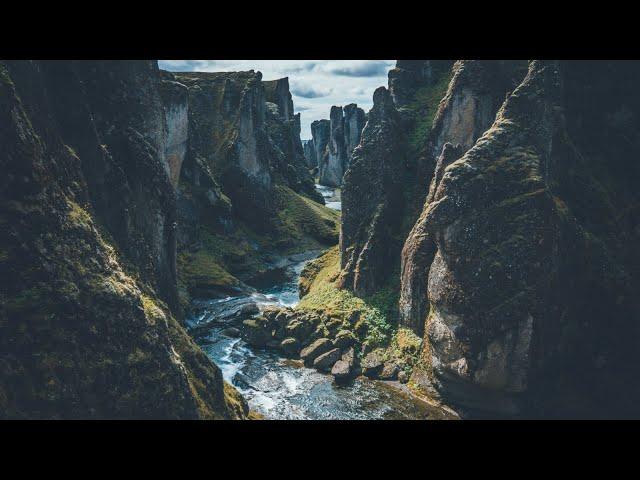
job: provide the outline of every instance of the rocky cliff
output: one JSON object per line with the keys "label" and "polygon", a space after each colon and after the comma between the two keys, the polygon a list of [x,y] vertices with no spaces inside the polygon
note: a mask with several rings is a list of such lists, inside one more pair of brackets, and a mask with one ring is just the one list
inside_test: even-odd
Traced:
{"label": "rocky cliff", "polygon": [[309,142],[312,144],[313,152],[313,159],[315,159],[315,164],[319,169],[319,165],[322,160],[329,141],[331,129],[329,120],[323,119],[312,122],[311,126],[312,140]]}
{"label": "rocky cliff", "polygon": [[233,388],[223,383],[221,372],[193,342],[176,319],[177,305],[176,272],[176,203],[173,185],[184,147],[184,90],[176,91],[165,110],[166,93],[155,62],[135,61],[123,62],[13,61],[0,63],[0,137],[3,184],[0,190],[0,217],[2,224],[0,266],[0,323],[1,337],[0,409],[4,418],[245,418],[247,405]]}
{"label": "rocky cliff", "polygon": [[405,139],[397,112],[388,89],[381,87],[374,92],[374,104],[368,115],[368,121],[362,134],[361,142],[353,153],[353,159],[345,177],[342,193],[342,218],[340,238],[341,264],[342,269],[340,285],[362,295],[370,294],[381,287],[394,269],[396,262],[394,252],[399,251],[398,241],[395,236],[402,213],[402,174],[404,159],[403,139]]}
{"label": "rocky cliff", "polygon": [[317,159],[313,139],[303,141],[303,147],[305,160],[306,164],[309,169],[315,169],[317,166]]}
{"label": "rocky cliff", "polygon": [[[505,97],[524,76],[526,72],[526,62],[514,61],[509,62],[464,60],[456,62],[452,69],[452,78],[435,114],[432,126],[423,141],[424,147],[419,168],[426,171],[418,178],[431,178],[426,203],[430,203],[435,195],[435,189],[446,167],[465,153],[492,124],[497,111]],[[422,335],[427,304],[425,271],[432,262],[434,253],[434,245],[426,230],[425,210],[413,227],[406,240],[401,257],[402,264],[401,275],[402,279],[399,304],[401,324],[413,329],[417,334]]]}
{"label": "rocky cliff", "polygon": [[[436,187],[434,198],[426,207],[426,230],[433,235],[437,250],[429,271],[427,292],[431,308],[425,327],[432,381],[439,393],[466,408],[506,413],[536,412],[548,415],[586,415],[623,416],[633,414],[639,386],[631,378],[638,369],[630,345],[637,340],[638,302],[628,294],[636,288],[638,259],[631,246],[637,239],[637,218],[622,205],[637,205],[637,196],[629,189],[628,176],[637,178],[638,170],[633,161],[623,160],[625,173],[601,167],[611,158],[638,158],[638,106],[631,84],[640,74],[637,64],[621,62],[616,68],[606,62],[531,62],[527,76],[501,107],[492,126],[463,157],[446,168]],[[596,209],[585,209],[586,198]]]}
{"label": "rocky cliff", "polygon": [[[344,179],[339,284],[369,302],[396,289],[400,336],[406,328],[423,337],[421,359],[411,366],[410,387],[456,407],[463,416],[636,417],[640,386],[634,378],[640,369],[632,351],[639,338],[640,305],[632,292],[638,290],[638,196],[633,186],[638,180],[637,160],[640,146],[640,100],[633,86],[640,76],[637,62],[459,61],[437,75],[422,61],[403,63],[390,73],[390,91],[379,90],[359,147]],[[425,200],[421,215],[414,204],[417,198]],[[392,340],[382,358],[394,349]],[[393,328],[392,314],[385,321]]]}
{"label": "rocky cliff", "polygon": [[300,135],[300,115],[293,115],[293,105],[287,78],[264,82],[259,71],[218,73],[180,72],[163,72],[165,85],[174,89],[180,86],[187,91],[188,145],[177,187],[179,256],[178,260],[179,288],[183,306],[193,296],[225,295],[247,289],[247,284],[268,272],[273,255],[282,255],[297,249],[314,248],[335,242],[337,238],[335,216],[322,210],[323,198],[315,189],[313,179],[306,165]]}
{"label": "rocky cliff", "polygon": [[359,144],[361,134],[365,124],[365,112],[355,104],[349,104],[343,108],[334,105],[331,109],[329,121],[323,120],[312,123],[313,140],[318,168],[319,184],[338,188],[342,183],[342,179],[351,162],[354,149]]}

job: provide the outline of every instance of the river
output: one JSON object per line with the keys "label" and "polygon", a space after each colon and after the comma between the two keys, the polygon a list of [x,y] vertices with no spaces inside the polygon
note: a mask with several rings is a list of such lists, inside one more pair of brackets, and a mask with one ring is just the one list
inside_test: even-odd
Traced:
{"label": "river", "polygon": [[[187,321],[190,327],[199,331],[195,338],[205,352],[221,369],[225,380],[234,385],[247,400],[251,408],[269,419],[420,419],[442,418],[442,414],[439,410],[387,383],[358,378],[349,386],[338,386],[334,384],[332,377],[304,367],[301,362],[283,358],[275,351],[254,348],[241,339],[233,326],[232,314],[246,305],[256,304],[260,307],[267,305],[295,306],[299,300],[297,285],[300,274],[306,262],[316,257],[319,252],[307,252],[287,259],[285,280],[250,294],[218,299],[194,301],[192,311]],[[326,187],[321,187],[320,191],[326,199],[335,202],[329,207],[340,210],[339,196]]]}

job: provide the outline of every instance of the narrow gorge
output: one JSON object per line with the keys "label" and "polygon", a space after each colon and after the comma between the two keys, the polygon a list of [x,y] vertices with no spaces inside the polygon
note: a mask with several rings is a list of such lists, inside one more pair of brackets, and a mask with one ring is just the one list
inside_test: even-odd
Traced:
{"label": "narrow gorge", "polygon": [[371,89],[370,109],[360,99],[327,108],[326,117],[309,121],[295,99],[312,96],[295,76],[266,80],[260,71],[167,71],[155,61],[0,61],[0,161],[4,173],[0,193],[0,418],[15,419],[315,419],[638,418],[640,386],[635,348],[640,340],[639,257],[640,103],[640,61],[399,60],[388,72],[388,85]]}

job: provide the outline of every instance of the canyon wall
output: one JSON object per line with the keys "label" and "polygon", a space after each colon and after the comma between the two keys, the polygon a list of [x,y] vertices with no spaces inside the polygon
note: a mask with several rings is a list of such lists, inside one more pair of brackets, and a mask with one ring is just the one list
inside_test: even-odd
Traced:
{"label": "canyon wall", "polygon": [[[638,290],[638,195],[634,186],[640,173],[636,161],[640,147],[640,101],[633,85],[640,77],[637,62],[573,61],[459,61],[438,77],[425,61],[400,62],[389,74],[389,90],[376,90],[377,99],[344,180],[340,284],[366,299],[397,280],[399,325],[424,337],[421,358],[413,367],[409,385],[455,407],[464,416],[624,417],[636,415],[640,391],[633,348],[639,339],[640,306],[633,292]],[[425,200],[421,213],[413,203],[417,197]],[[366,164],[380,168],[364,174]],[[388,199],[395,205],[389,217]]]}
{"label": "canyon wall", "polygon": [[355,104],[349,104],[343,108],[338,106],[332,106],[330,113],[330,120],[322,120],[313,122],[311,127],[312,131],[312,142],[314,150],[314,156],[307,155],[307,161],[310,165],[315,160],[318,166],[318,175],[320,184],[333,187],[341,186],[343,177],[351,162],[354,149],[359,144],[361,135],[366,119],[364,111]]}
{"label": "canyon wall", "polygon": [[2,349],[0,396],[3,416],[10,418],[246,418],[249,414],[246,403],[183,329],[182,321],[192,296],[217,296],[251,289],[244,281],[267,273],[281,254],[337,243],[337,213],[327,210],[306,166],[300,135],[300,116],[294,114],[287,78],[263,83],[260,72],[190,73],[162,72],[152,61],[58,61],[42,62],[14,61],[1,63],[2,166],[6,173],[2,193],[2,272],[0,322]]}
{"label": "canyon wall", "polygon": [[0,323],[1,337],[0,409],[3,418],[245,418],[249,410],[239,394],[222,380],[221,372],[192,341],[176,318],[176,206],[172,177],[181,158],[183,138],[179,132],[184,116],[177,96],[172,109],[164,109],[160,74],[154,61],[113,61],[10,61],[0,64],[0,159],[4,173],[0,199],[2,224],[0,267]]}

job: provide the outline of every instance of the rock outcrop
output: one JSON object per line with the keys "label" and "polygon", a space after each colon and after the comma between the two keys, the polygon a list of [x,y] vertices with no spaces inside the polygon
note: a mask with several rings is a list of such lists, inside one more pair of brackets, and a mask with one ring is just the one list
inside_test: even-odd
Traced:
{"label": "rock outcrop", "polygon": [[[188,95],[188,129],[187,148],[177,186],[180,293],[183,304],[192,296],[227,294],[247,289],[246,283],[266,271],[266,251],[293,247],[292,243],[306,235],[320,243],[336,236],[331,221],[320,215],[317,206],[325,203],[322,197],[315,189],[313,178],[306,165],[300,135],[300,114],[293,115],[293,105],[287,79],[263,81],[260,71],[214,73],[188,72],[162,72],[167,86],[183,85]],[[246,241],[248,231],[264,244]]]}
{"label": "rock outcrop", "polygon": [[[486,61],[464,60],[454,63],[452,79],[435,115],[433,126],[425,140],[427,147],[422,166],[428,168],[431,178],[425,205],[430,205],[435,195],[435,191],[446,167],[462,156],[493,123],[497,111],[506,96],[524,76],[526,72],[526,62],[516,61]],[[427,312],[426,273],[435,253],[435,247],[426,230],[426,206],[406,239],[401,258],[401,288],[399,304],[401,324],[413,329],[418,335],[422,335]]]}
{"label": "rock outcrop", "polygon": [[[638,302],[628,294],[638,285],[631,272],[638,267],[638,257],[628,243],[638,235],[632,215],[614,224],[598,220],[606,211],[615,216],[616,199],[637,205],[637,196],[618,172],[599,170],[598,163],[605,158],[637,158],[639,123],[631,85],[640,75],[637,65],[617,65],[618,73],[607,62],[535,62],[531,62],[527,76],[501,106],[491,127],[464,156],[436,174],[433,197],[424,208],[421,228],[434,239],[436,250],[428,275],[427,293],[430,307],[425,330],[425,371],[415,370],[411,381],[434,388],[443,399],[475,415],[626,416],[635,411],[633,404],[639,393],[637,382],[630,380],[639,367],[630,347],[637,339]],[[626,175],[637,175],[638,169],[627,162]],[[597,94],[597,101],[585,105],[584,98]],[[585,209],[585,198],[598,209]],[[613,141],[623,134],[628,141]],[[448,163],[446,149],[442,161]]]}
{"label": "rock outcrop", "polygon": [[324,154],[328,144],[331,132],[330,120],[323,119],[312,122],[311,126],[312,140],[311,140],[313,151],[314,151],[313,156],[318,167],[324,156]]}
{"label": "rock outcrop", "polygon": [[317,166],[317,159],[313,139],[303,141],[303,147],[306,164],[309,169],[315,169]]}
{"label": "rock outcrop", "polygon": [[245,418],[248,406],[231,386],[224,384],[220,370],[206,357],[176,320],[176,202],[171,178],[181,155],[182,94],[175,97],[174,110],[164,108],[161,76],[154,61],[0,62],[0,163],[4,173],[0,193],[0,217],[2,221],[0,268],[0,416],[6,418]]}
{"label": "rock outcrop", "polygon": [[345,139],[344,119],[342,107],[332,106],[330,114],[330,134],[328,142],[322,158],[319,164],[319,184],[336,187],[341,185],[346,166],[348,165],[348,156]]}
{"label": "rock outcrop", "polygon": [[[333,106],[330,112],[329,129],[326,147],[323,149],[326,124],[317,123],[318,141],[314,135],[314,144],[318,143],[316,152],[323,152],[317,157],[319,172],[319,183],[326,186],[337,187],[341,186],[343,177],[351,162],[353,151],[360,141],[361,134],[365,123],[365,112],[355,104],[350,104],[344,107]],[[326,122],[324,119],[318,122]]]}
{"label": "rock outcrop", "polygon": [[403,133],[398,115],[388,89],[381,87],[374,92],[374,104],[368,115],[368,119],[359,146],[354,150],[352,162],[346,173],[342,193],[342,217],[340,241],[341,263],[342,268],[340,285],[360,295],[366,295],[382,287],[399,260],[400,245],[395,235],[402,217],[402,175],[404,160]]}
{"label": "rock outcrop", "polygon": [[395,68],[391,69],[388,74],[388,87],[394,103],[398,109],[402,109],[415,101],[415,95],[418,90],[433,83],[436,79],[440,71],[449,69],[451,65],[451,61],[447,60],[398,60]]}
{"label": "rock outcrop", "polygon": [[[357,104],[349,104],[344,107],[344,128],[345,146],[348,156],[351,157],[355,148],[360,142],[361,134],[365,124],[365,113],[363,109],[357,107]],[[344,169],[348,168],[348,162]]]}

